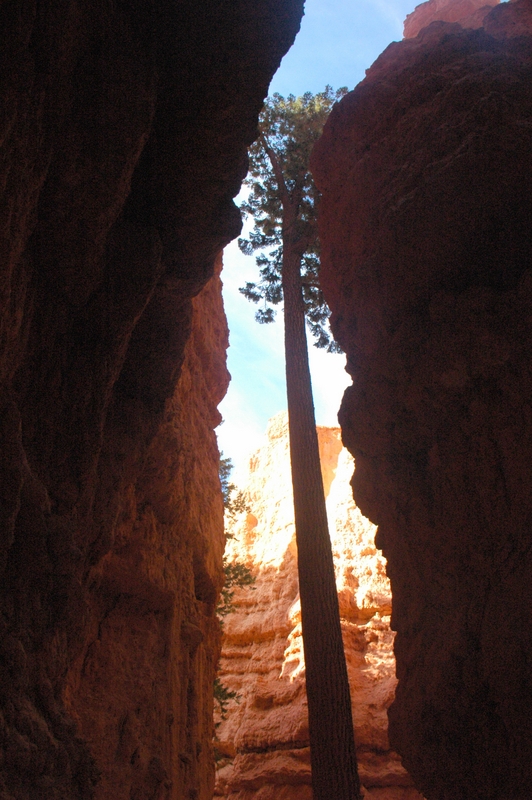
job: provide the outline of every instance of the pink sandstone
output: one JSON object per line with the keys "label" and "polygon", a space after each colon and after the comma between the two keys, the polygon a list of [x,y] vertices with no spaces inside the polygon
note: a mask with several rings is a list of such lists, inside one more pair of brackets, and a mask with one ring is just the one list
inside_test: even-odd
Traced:
{"label": "pink sandstone", "polygon": [[413,12],[406,17],[404,24],[404,38],[413,38],[424,28],[435,21],[458,22],[465,28],[482,28],[484,18],[488,14],[492,7],[498,4],[500,0],[428,0],[415,7]]}
{"label": "pink sandstone", "polygon": [[[221,758],[215,795],[230,800],[278,800],[306,800],[311,797],[306,698],[301,634],[287,426],[284,412],[271,419],[264,444],[252,458],[245,494],[250,511],[238,520],[227,550],[228,557],[244,561],[257,577],[253,589],[245,588],[235,592],[236,610],[225,619],[220,675],[223,684],[238,693],[239,699],[229,704],[227,719],[218,721],[216,744]],[[391,598],[384,560],[373,545],[375,530],[354,504],[349,483],[354,461],[342,446],[338,428],[318,428],[320,447],[347,662],[352,693],[355,728],[361,776],[368,797],[383,800],[412,800],[420,797],[388,743],[386,711],[393,698],[395,686],[393,636],[389,626]]]}

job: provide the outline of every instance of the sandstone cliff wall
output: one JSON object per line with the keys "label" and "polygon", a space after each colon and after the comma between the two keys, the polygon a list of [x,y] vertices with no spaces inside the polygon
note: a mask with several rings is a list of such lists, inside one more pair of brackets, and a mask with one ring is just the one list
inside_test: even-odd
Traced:
{"label": "sandstone cliff wall", "polygon": [[424,28],[434,21],[459,22],[462,27],[471,28],[479,28],[483,26],[483,21],[493,6],[498,4],[501,0],[428,0],[416,6],[413,12],[407,15],[404,24],[404,38],[413,38]]}
{"label": "sandstone cliff wall", "polygon": [[[213,771],[207,766],[208,689],[212,680],[217,638],[212,605],[221,580],[221,509],[216,487],[217,453],[211,433],[226,376],[208,326],[222,325],[213,301],[204,296],[195,312],[191,302],[212,275],[216,253],[239,231],[240,217],[232,202],[246,169],[246,147],[254,137],[257,115],[270,78],[296,34],[302,10],[302,0],[227,3],[133,2],[19,0],[2,4],[0,12],[0,306],[0,776],[1,800],[73,800],[93,796],[137,800],[208,798]],[[201,306],[207,317],[200,329],[191,319]],[[184,354],[193,324],[195,341]]]}
{"label": "sandstone cliff wall", "polygon": [[323,280],[336,334],[346,351],[354,384],[345,395],[340,416],[344,440],[356,459],[355,498],[363,513],[379,526],[377,541],[387,559],[392,588],[398,687],[390,713],[390,739],[418,786],[430,800],[523,800],[530,796],[532,753],[531,519],[532,402],[532,275],[530,271],[532,108],[532,44],[529,2],[501,3],[489,13],[479,31],[437,21],[414,38],[390,46],[375,63],[364,80],[332,114],[314,156],[315,175],[322,192]]}
{"label": "sandstone cliff wall", "polygon": [[[225,617],[220,674],[222,683],[240,696],[228,705],[226,720],[218,719],[216,747],[220,756],[216,795],[231,800],[308,800],[312,797],[308,740],[308,727],[300,617],[287,418],[285,413],[271,419],[264,444],[252,458],[245,496],[250,512],[242,515],[234,530],[235,538],[229,542],[227,556],[245,562],[257,579],[253,587],[236,590],[234,611]],[[318,428],[320,450],[336,573],[345,648],[351,688],[360,773],[367,797],[376,800],[419,800],[409,777],[388,744],[386,711],[393,698],[395,686],[395,665],[392,650],[393,635],[389,626],[391,596],[383,558],[377,553],[374,543],[375,528],[362,515],[354,503],[349,483],[354,461],[342,447],[338,428]]]}
{"label": "sandstone cliff wall", "polygon": [[219,626],[213,612],[221,579],[221,562],[224,545],[223,510],[218,473],[218,450],[213,428],[221,421],[217,406],[224,394],[229,377],[225,365],[227,327],[221,299],[220,279],[218,273],[192,302],[191,335],[185,347],[183,364],[174,397],[167,402],[160,428],[151,443],[138,481],[126,488],[126,499],[116,526],[113,547],[90,573],[90,613],[86,646],[67,673],[65,703],[102,774],[95,798],[165,797],[180,796],[178,787],[192,787],[202,799],[213,797],[212,712],[212,683],[219,652]]}

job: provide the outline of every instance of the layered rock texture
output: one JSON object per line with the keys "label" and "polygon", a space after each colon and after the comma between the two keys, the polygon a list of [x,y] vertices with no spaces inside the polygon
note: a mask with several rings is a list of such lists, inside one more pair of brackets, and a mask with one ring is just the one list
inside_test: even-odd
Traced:
{"label": "layered rock texture", "polygon": [[216,275],[192,302],[191,334],[186,345],[179,381],[149,448],[135,486],[128,487],[114,533],[113,547],[90,572],[86,634],[87,644],[74,661],[66,677],[65,704],[103,777],[96,796],[135,797],[179,796],[177,786],[191,785],[203,799],[212,797],[212,752],[208,742],[212,734],[212,680],[218,656],[219,628],[213,612],[220,580],[220,562],[225,539],[220,524],[223,513],[218,474],[218,449],[213,429],[221,420],[216,407],[226,390],[228,375],[225,366],[227,329],[221,301],[220,280]]}
{"label": "layered rock texture", "polygon": [[[250,461],[249,481],[244,492],[249,511],[241,515],[233,529],[235,538],[228,543],[227,557],[245,563],[257,579],[253,587],[235,591],[233,612],[225,616],[220,681],[239,696],[228,705],[226,718],[217,726],[218,775],[216,796],[236,800],[311,800],[309,744],[300,615],[287,417],[284,412],[270,421],[264,444]],[[339,428],[318,428],[322,469],[326,493],[344,639],[351,688],[360,773],[367,797],[376,800],[419,800],[420,796],[411,786],[411,780],[388,745],[386,711],[394,696],[395,666],[392,650],[393,636],[389,626],[391,599],[384,561],[374,546],[375,529],[354,504],[349,483],[353,470],[353,460],[341,444]]]}
{"label": "layered rock texture", "polygon": [[369,71],[366,79],[333,111],[314,156],[314,170],[322,195],[323,281],[337,335],[346,352],[354,383],[345,395],[340,416],[344,441],[356,458],[355,498],[363,513],[379,526],[377,541],[387,559],[392,588],[398,687],[390,713],[390,740],[420,789],[431,800],[525,800],[532,784],[532,588],[532,501],[530,467],[532,460],[532,280],[530,252],[532,219],[532,36],[530,3],[519,1],[497,5],[485,18],[483,28],[474,30],[436,21],[413,38],[389,46]]}
{"label": "layered rock texture", "polygon": [[217,2],[133,2],[20,0],[1,4],[0,221],[0,492],[0,797],[4,800],[77,800],[81,798],[144,800],[208,799],[212,792],[210,696],[219,641],[213,606],[222,580],[222,511],[213,428],[219,420],[216,408],[227,383],[223,352],[226,334],[216,278],[198,295],[213,273],[216,254],[239,231],[240,219],[232,200],[246,171],[246,147],[254,137],[257,116],[271,76],[295,36],[303,8],[300,0]]}
{"label": "layered rock texture", "polygon": [[413,38],[424,28],[434,21],[459,22],[462,27],[471,28],[479,28],[483,26],[483,21],[493,6],[498,4],[500,0],[429,0],[417,6],[413,12],[407,16],[404,25],[404,38]]}

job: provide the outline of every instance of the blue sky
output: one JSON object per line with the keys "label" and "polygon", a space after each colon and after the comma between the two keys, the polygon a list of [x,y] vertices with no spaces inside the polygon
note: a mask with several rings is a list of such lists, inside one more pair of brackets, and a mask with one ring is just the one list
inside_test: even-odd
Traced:
{"label": "blue sky", "polygon": [[[243,256],[234,241],[224,252],[224,302],[230,330],[230,347],[228,353],[228,366],[232,379],[227,396],[219,407],[225,421],[217,430],[220,449],[234,461],[235,469],[233,477],[236,482],[243,476],[249,456],[259,444],[269,418],[286,407],[284,367],[282,313],[278,313],[278,321],[272,325],[258,325],[254,319],[255,307],[238,292],[238,287],[256,279],[255,258]],[[284,59],[270,86],[270,93],[302,95],[305,91],[319,92],[329,83],[334,89],[345,86],[351,89],[364,78],[364,72],[391,41],[401,40],[403,19],[415,8],[416,0],[307,0],[300,32],[293,46]],[[344,370],[345,356],[331,355],[310,346],[311,366],[317,422],[323,425],[336,425],[338,410],[343,392],[350,380]]]}

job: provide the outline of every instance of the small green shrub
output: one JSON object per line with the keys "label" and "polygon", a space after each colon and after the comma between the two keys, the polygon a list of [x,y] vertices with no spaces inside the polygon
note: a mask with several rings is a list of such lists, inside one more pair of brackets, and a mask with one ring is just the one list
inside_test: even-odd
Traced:
{"label": "small green shrub", "polygon": [[[223,566],[225,579],[216,611],[221,626],[226,615],[234,610],[233,598],[235,587],[251,586],[255,582],[255,578],[247,566],[237,560],[229,562],[224,555]],[[219,472],[225,511],[229,518],[230,523],[234,523],[236,516],[241,513],[249,511],[244,495],[230,480],[233,465],[230,458],[224,458],[221,452]],[[222,721],[227,715],[227,708],[229,701],[233,699],[239,702],[239,695],[223,684],[217,676],[214,682],[214,700],[217,705]],[[234,534],[226,532],[226,537],[230,539],[234,538]]]}

